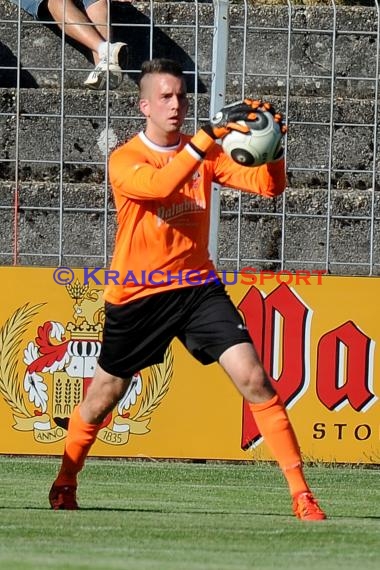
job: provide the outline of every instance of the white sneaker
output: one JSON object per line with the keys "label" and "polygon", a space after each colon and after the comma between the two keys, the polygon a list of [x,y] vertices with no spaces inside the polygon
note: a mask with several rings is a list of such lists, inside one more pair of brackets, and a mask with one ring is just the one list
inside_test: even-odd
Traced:
{"label": "white sneaker", "polygon": [[124,43],[119,42],[109,45],[109,53],[102,58],[84,82],[85,86],[91,89],[100,90],[106,89],[107,85],[107,71],[108,73],[109,82],[108,80],[109,89],[116,89],[123,82],[123,75],[122,70],[126,68],[128,61],[128,46]]}

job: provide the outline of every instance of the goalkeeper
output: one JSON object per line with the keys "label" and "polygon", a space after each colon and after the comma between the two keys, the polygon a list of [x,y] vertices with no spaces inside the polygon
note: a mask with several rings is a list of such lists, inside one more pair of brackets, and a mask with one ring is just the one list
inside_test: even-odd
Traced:
{"label": "goalkeeper", "polygon": [[192,137],[180,133],[188,108],[184,77],[178,64],[170,60],[160,59],[144,62],[140,76],[140,109],[146,120],[145,129],[112,153],[109,162],[109,173],[117,211],[118,227],[111,269],[125,276],[130,269],[137,276],[160,270],[161,279],[148,283],[143,280],[129,281],[122,285],[112,284],[105,289],[105,319],[102,347],[97,369],[84,399],[71,415],[61,468],[50,491],[49,499],[52,509],[77,509],[77,478],[104,419],[125,393],[131,377],[135,372],[162,361],[165,352],[174,337],[178,338],[192,355],[204,365],[218,362],[241,394],[248,402],[257,426],[284,474],[292,497],[294,515],[303,520],[324,520],[326,516],[318,505],[305,479],[299,446],[284,406],[269,380],[240,315],[220,282],[192,284],[179,276],[195,271],[206,281],[208,274],[215,269],[208,252],[209,214],[212,182],[271,198],[281,194],[285,187],[284,159],[281,155],[274,161],[255,168],[249,168],[239,165],[226,155],[216,141],[232,130],[245,129],[235,121],[254,118],[255,111],[260,108],[270,109],[284,132],[281,115],[275,112],[268,103],[248,100],[223,108],[211,122]]}

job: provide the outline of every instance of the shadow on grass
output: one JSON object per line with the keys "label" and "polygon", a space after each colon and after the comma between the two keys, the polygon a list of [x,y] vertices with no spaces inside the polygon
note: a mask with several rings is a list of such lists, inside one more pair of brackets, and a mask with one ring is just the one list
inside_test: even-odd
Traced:
{"label": "shadow on grass", "polygon": [[[105,512],[146,513],[169,514],[173,515],[177,514],[219,516],[221,515],[226,516],[252,516],[275,517],[287,518],[292,515],[282,513],[268,512],[238,511],[229,511],[191,510],[171,511],[164,509],[157,509],[125,507],[82,507],[77,511],[82,512]],[[41,506],[42,507],[26,506],[23,507],[6,505],[0,505],[0,511],[8,510],[29,511],[39,511],[66,512],[65,510],[59,511],[53,511],[49,507]]]}
{"label": "shadow on grass", "polygon": [[[171,515],[179,514],[217,516],[236,516],[259,517],[272,517],[297,520],[291,513],[242,511],[228,511],[192,510],[170,511],[163,509],[149,509],[126,507],[102,507],[81,507],[78,511],[84,513],[98,512],[133,513],[153,513]],[[329,515],[326,521],[312,521],[317,523],[341,520],[354,521],[380,521],[380,516],[368,515],[361,516]],[[21,507],[2,504],[0,507],[0,512],[5,510],[26,511],[50,511],[53,510],[46,506],[37,507],[31,506]],[[54,512],[60,512],[62,511],[51,511]],[[67,512],[63,510],[62,512]]]}

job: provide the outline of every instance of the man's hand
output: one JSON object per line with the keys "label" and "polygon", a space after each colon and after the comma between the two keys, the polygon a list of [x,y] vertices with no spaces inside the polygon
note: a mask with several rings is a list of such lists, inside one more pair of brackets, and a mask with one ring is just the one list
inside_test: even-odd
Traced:
{"label": "man's hand", "polygon": [[233,130],[244,133],[249,133],[249,128],[245,125],[240,124],[236,121],[253,121],[257,118],[256,111],[269,111],[273,116],[276,122],[280,124],[281,132],[285,135],[286,127],[282,122],[282,114],[274,111],[273,106],[268,102],[264,102],[260,100],[253,100],[247,98],[240,102],[231,104],[224,107],[211,119],[210,124],[203,127],[203,130],[210,136],[215,139],[221,139]]}
{"label": "man's hand", "polygon": [[249,128],[244,125],[237,123],[237,121],[254,120],[256,117],[255,111],[261,102],[257,101],[245,100],[237,103],[230,104],[222,108],[211,120],[209,124],[202,128],[214,139],[221,139],[232,130],[235,130],[244,133],[249,133]]}
{"label": "man's hand", "polygon": [[[278,123],[279,124],[282,135],[284,135],[287,131],[287,127],[283,122],[283,115],[280,113],[275,111],[272,104],[268,102],[261,102],[260,106],[257,108],[263,111],[268,111],[273,115],[274,121]],[[248,99],[247,99],[244,101],[252,101]]]}
{"label": "man's hand", "polygon": [[[283,119],[282,114],[275,111],[271,103],[260,100],[255,100],[246,98],[242,101],[225,106],[212,118],[209,124],[204,126],[194,135],[189,144],[197,154],[204,158],[217,139],[222,139],[229,133],[234,130],[243,133],[249,133],[250,129],[247,125],[238,123],[238,121],[255,121],[257,117],[256,111],[269,112],[273,115],[274,120],[279,124],[282,136],[287,132],[287,128],[283,123]],[[282,157],[283,151],[282,146],[276,155],[275,160]]]}

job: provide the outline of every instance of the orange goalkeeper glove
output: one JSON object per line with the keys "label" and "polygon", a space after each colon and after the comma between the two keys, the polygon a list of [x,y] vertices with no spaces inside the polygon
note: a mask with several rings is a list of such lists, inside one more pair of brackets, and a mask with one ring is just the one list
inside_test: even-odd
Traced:
{"label": "orange goalkeeper glove", "polygon": [[211,119],[209,124],[202,127],[207,134],[214,139],[221,139],[233,130],[244,133],[249,133],[249,128],[245,125],[240,124],[236,121],[248,121],[257,119],[255,112],[259,107],[261,102],[249,99],[243,101],[231,104],[225,106]]}
{"label": "orange goalkeeper glove", "polygon": [[[287,127],[283,122],[283,115],[279,112],[275,111],[272,104],[266,101],[259,101],[260,105],[256,108],[263,112],[267,111],[271,113],[273,117],[275,122],[279,124],[282,135],[284,135],[287,131]],[[246,102],[251,102],[252,104],[257,102],[256,100],[254,101],[249,99],[245,99]]]}
{"label": "orange goalkeeper glove", "polygon": [[279,125],[283,136],[286,132],[287,128],[283,123],[283,119],[282,114],[275,111],[271,103],[265,101],[246,98],[242,101],[224,106],[210,121],[210,123],[202,127],[191,140],[191,144],[196,151],[204,157],[211,146],[216,139],[222,139],[229,133],[234,130],[243,133],[249,133],[250,129],[247,125],[239,123],[238,121],[254,121],[258,118],[256,112],[258,110],[263,112],[268,111],[273,115],[274,119]]}

